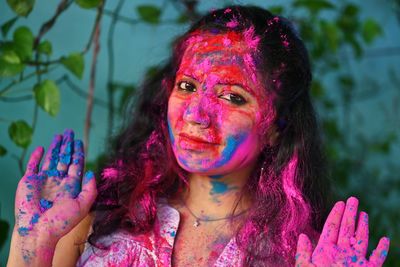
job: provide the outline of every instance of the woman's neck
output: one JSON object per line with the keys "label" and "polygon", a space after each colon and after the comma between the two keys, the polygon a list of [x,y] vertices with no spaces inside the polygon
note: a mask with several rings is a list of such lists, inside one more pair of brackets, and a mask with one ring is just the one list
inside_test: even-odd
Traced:
{"label": "woman's neck", "polygon": [[201,219],[210,220],[223,218],[231,216],[232,212],[235,208],[234,214],[238,214],[248,209],[250,205],[250,201],[249,197],[245,195],[241,196],[242,191],[252,170],[252,166],[233,173],[222,176],[208,176],[195,173],[191,173],[188,178],[189,182],[189,189],[185,189],[181,196],[181,200],[186,207],[196,216]]}

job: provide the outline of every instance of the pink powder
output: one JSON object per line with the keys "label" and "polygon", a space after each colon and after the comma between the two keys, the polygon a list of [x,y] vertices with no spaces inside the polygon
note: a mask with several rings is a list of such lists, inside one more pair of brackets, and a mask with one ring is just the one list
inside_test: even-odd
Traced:
{"label": "pink powder", "polygon": [[230,13],[232,10],[229,8],[228,8],[224,10],[224,14]]}
{"label": "pink powder", "polygon": [[226,26],[230,28],[234,28],[238,26],[239,25],[238,21],[234,20],[231,20],[233,21],[229,21],[227,24],[226,22]]}
{"label": "pink powder", "polygon": [[113,179],[117,177],[118,175],[118,170],[114,168],[105,168],[102,173],[102,177],[106,179]]}
{"label": "pink powder", "polygon": [[256,37],[255,34],[254,28],[252,25],[251,27],[245,30],[243,34],[245,43],[246,43],[248,47],[252,49],[257,50],[260,39],[257,35]]}

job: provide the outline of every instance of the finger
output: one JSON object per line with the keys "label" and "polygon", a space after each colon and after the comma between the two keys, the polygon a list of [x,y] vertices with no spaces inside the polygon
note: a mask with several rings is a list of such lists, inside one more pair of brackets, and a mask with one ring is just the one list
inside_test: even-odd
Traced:
{"label": "finger", "polygon": [[62,195],[66,195],[73,199],[77,197],[81,191],[81,178],[78,176],[68,176],[68,178],[62,180],[61,189],[62,187],[63,191]]}
{"label": "finger", "polygon": [[25,175],[26,176],[37,174],[39,168],[40,162],[42,158],[44,150],[43,147],[39,146],[32,152],[27,164]]}
{"label": "finger", "polygon": [[371,266],[377,267],[382,266],[387,256],[389,249],[390,242],[389,238],[385,237],[384,237],[382,238],[381,238],[376,249],[372,252],[372,254],[369,259],[369,262]]}
{"label": "finger", "polygon": [[59,151],[62,139],[62,135],[55,135],[51,144],[47,152],[43,162],[42,171],[44,171],[55,170],[58,163]]}
{"label": "finger", "polygon": [[360,212],[356,231],[355,238],[353,246],[356,251],[362,256],[365,258],[367,252],[368,246],[369,229],[368,228],[368,214],[364,212]]}
{"label": "finger", "polygon": [[350,246],[350,240],[354,235],[356,218],[357,214],[358,204],[358,199],[354,197],[350,197],[347,201],[345,210],[342,219],[339,232],[338,240],[337,244],[342,247],[345,247]]}
{"label": "finger", "polygon": [[296,262],[295,266],[308,266],[311,264],[312,246],[311,242],[308,237],[308,236],[304,234],[300,234],[298,240],[297,246],[296,257],[295,255]]}
{"label": "finger", "polygon": [[75,140],[74,143],[74,152],[72,156],[72,164],[69,166],[68,171],[68,176],[71,177],[81,177],[84,166],[84,149],[83,144],[81,140]]}
{"label": "finger", "polygon": [[64,132],[60,151],[58,164],[56,169],[60,172],[61,176],[65,176],[67,172],[69,164],[70,164],[73,151],[73,147],[74,133],[72,130],[68,129]]}
{"label": "finger", "polygon": [[77,198],[78,203],[79,201],[82,217],[82,218],[88,214],[92,205],[95,200],[97,196],[97,191],[95,178],[93,172],[89,171],[88,170],[82,180],[82,189],[80,193]]}
{"label": "finger", "polygon": [[329,242],[335,244],[337,243],[338,235],[341,221],[345,206],[345,202],[340,201],[335,204],[330,213],[324,225],[319,241],[319,243]]}

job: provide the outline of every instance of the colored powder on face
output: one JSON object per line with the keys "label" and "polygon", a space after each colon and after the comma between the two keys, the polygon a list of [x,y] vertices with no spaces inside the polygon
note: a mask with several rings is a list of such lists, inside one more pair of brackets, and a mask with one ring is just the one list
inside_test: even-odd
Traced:
{"label": "colored powder on face", "polygon": [[172,231],[170,234],[171,237],[175,237],[176,233],[175,231]]}
{"label": "colored powder on face", "polygon": [[172,146],[173,145],[174,145],[175,140],[171,127],[169,118],[167,121],[168,127],[168,131]]}
{"label": "colored powder on face", "polygon": [[223,175],[210,175],[212,176],[208,176],[213,179],[218,179],[223,177]]}
{"label": "colored powder on face", "polygon": [[230,136],[227,138],[226,145],[223,151],[222,152],[221,158],[215,165],[215,167],[219,167],[222,166],[228,162],[232,157],[236,151],[239,145],[246,139],[247,135],[248,134],[240,134],[237,136]]}
{"label": "colored powder on face", "polygon": [[216,181],[211,181],[212,187],[212,189],[210,193],[211,195],[218,194],[222,194],[228,191],[228,185],[222,182]]}
{"label": "colored powder on face", "polygon": [[27,187],[29,189],[33,189],[33,186],[30,184],[28,184]]}
{"label": "colored powder on face", "polygon": [[33,196],[32,194],[28,194],[26,197],[27,201],[30,202]]}

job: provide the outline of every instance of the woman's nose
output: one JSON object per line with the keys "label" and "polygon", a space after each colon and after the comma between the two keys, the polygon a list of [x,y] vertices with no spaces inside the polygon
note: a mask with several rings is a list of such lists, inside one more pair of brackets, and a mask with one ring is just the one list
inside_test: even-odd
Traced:
{"label": "woman's nose", "polygon": [[203,128],[208,128],[210,124],[210,116],[207,109],[207,105],[204,101],[203,97],[192,97],[183,115],[183,117],[184,121],[190,124],[200,125]]}

